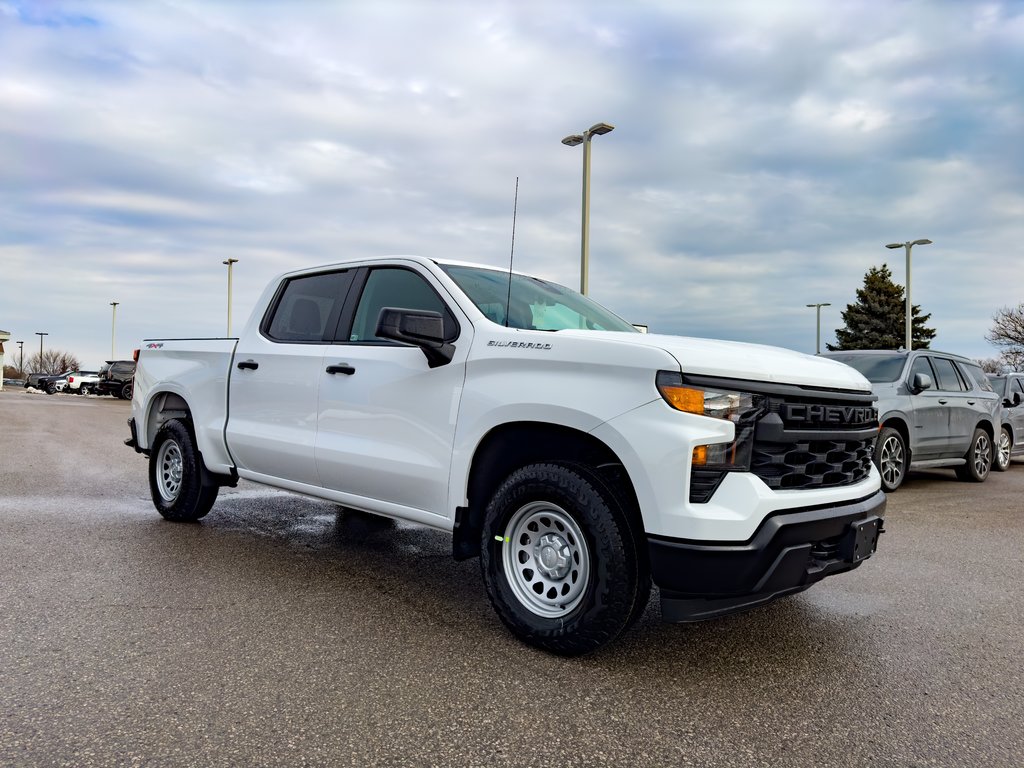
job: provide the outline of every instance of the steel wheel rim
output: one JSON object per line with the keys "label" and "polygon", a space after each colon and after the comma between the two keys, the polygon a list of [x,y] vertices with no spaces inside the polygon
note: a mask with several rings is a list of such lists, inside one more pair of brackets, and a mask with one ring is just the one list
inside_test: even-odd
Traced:
{"label": "steel wheel rim", "polygon": [[974,469],[979,476],[984,476],[988,472],[991,462],[991,447],[987,435],[982,435],[976,440],[973,459]]}
{"label": "steel wheel rim", "polygon": [[1004,428],[1001,432],[998,448],[1000,466],[1005,467],[1009,465],[1010,457],[1012,446],[1009,433]]}
{"label": "steel wheel rim", "polygon": [[168,440],[163,443],[158,452],[156,466],[156,484],[161,497],[168,502],[174,502],[177,498],[182,486],[183,460],[179,445],[174,440]]}
{"label": "steel wheel rim", "polygon": [[901,442],[898,438],[890,436],[883,443],[880,458],[880,470],[883,478],[888,486],[892,487],[898,484],[899,480],[902,476],[904,464],[903,447]]}
{"label": "steel wheel rim", "polygon": [[549,502],[531,502],[521,508],[514,514],[505,528],[502,560],[506,578],[517,600],[533,614],[546,618],[558,618],[567,615],[579,605],[585,595],[590,579],[590,557],[586,540],[578,524],[565,510]]}

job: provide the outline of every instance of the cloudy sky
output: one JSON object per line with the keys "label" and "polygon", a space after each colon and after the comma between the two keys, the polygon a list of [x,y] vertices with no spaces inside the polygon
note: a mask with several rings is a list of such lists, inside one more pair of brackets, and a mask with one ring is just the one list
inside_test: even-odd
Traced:
{"label": "cloudy sky", "polygon": [[125,358],[142,338],[225,335],[228,258],[235,258],[233,328],[241,328],[266,282],[284,270],[364,255],[410,253],[507,266],[516,176],[519,180],[515,267],[578,287],[581,148],[562,146],[561,138],[604,120],[616,128],[593,143],[590,294],[620,314],[659,332],[754,341],[814,352],[815,318],[807,303],[824,302],[822,341],[830,341],[868,268],[888,262],[898,283],[904,280],[904,252],[885,250],[885,243],[926,237],[935,244],[914,248],[913,299],[931,314],[938,348],[983,358],[997,355],[983,339],[996,309],[1024,302],[1024,3],[847,1],[655,2],[446,2],[29,2],[0,0],[0,325],[37,352],[39,336],[94,367],[111,354],[111,301],[118,301],[116,355]]}

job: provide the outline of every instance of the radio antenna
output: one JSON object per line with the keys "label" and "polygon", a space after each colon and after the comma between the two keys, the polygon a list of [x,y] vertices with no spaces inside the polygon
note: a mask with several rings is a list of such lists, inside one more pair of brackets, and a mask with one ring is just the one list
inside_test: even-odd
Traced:
{"label": "radio antenna", "polygon": [[517,175],[515,185],[514,204],[512,230],[508,287],[505,318],[505,327],[509,328],[509,318],[511,306],[511,295],[512,285],[513,267],[515,232],[517,208],[519,178]]}

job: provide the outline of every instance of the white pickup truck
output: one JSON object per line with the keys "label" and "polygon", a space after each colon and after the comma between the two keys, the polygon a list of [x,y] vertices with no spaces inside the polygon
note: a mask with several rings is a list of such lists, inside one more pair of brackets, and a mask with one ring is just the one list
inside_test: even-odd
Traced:
{"label": "white pickup truck", "polygon": [[878,427],[869,381],[842,363],[766,346],[638,333],[631,325],[577,292],[539,279],[488,267],[405,256],[353,261],[286,273],[269,285],[239,339],[147,340],[139,353],[128,445],[149,456],[149,478],[154,505],[170,521],[195,521],[208,513],[220,488],[241,478],[451,532],[455,558],[480,557],[487,593],[502,621],[523,641],[563,655],[586,653],[614,640],[644,611],[653,581],[659,588],[663,618],[688,622],[741,610],[808,587],[825,576],[855,568],[875,551],[886,501],[871,458]]}

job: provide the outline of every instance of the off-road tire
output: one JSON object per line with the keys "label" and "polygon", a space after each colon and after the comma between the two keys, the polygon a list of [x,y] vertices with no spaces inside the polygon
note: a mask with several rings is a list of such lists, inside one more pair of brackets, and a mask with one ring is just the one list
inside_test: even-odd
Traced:
{"label": "off-road tire", "polygon": [[971,482],[983,482],[989,475],[993,460],[994,445],[988,433],[982,427],[977,427],[974,432],[968,452],[965,456],[966,464],[956,468],[957,477],[961,480]]}
{"label": "off-road tire", "polygon": [[1002,472],[1009,468],[1011,461],[1011,453],[1013,446],[1013,442],[1009,428],[1004,426],[1001,430],[999,440],[994,449],[994,456],[992,469]]}
{"label": "off-road tire", "polygon": [[166,519],[177,522],[189,522],[198,520],[208,513],[217,497],[219,486],[215,484],[204,484],[201,454],[197,449],[194,436],[188,425],[178,420],[170,420],[161,426],[153,442],[149,463],[149,481],[152,499],[157,511]]}
{"label": "off-road tire", "polygon": [[[650,579],[645,558],[638,553],[637,538],[617,494],[591,471],[578,465],[554,463],[530,464],[512,473],[496,490],[486,508],[481,543],[481,569],[488,595],[502,622],[522,641],[552,653],[573,656],[591,652],[615,640],[641,614],[650,594]],[[555,552],[570,554],[555,564]],[[544,575],[543,567],[555,569]]]}
{"label": "off-road tire", "polygon": [[879,434],[876,444],[874,455],[874,462],[881,476],[882,489],[888,493],[896,491],[903,482],[906,476],[909,460],[905,442],[899,431],[890,427],[883,427]]}

